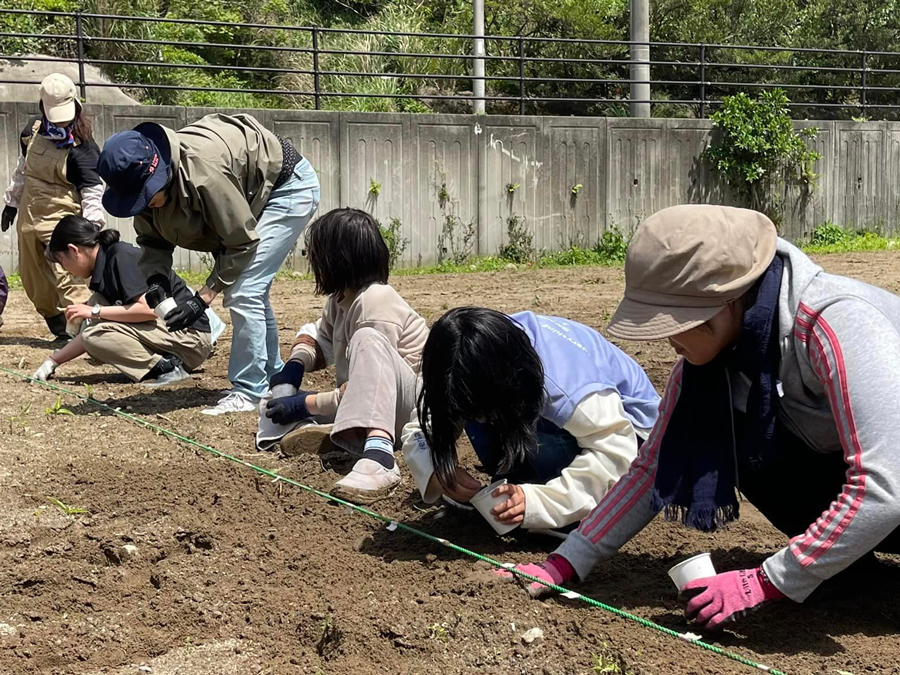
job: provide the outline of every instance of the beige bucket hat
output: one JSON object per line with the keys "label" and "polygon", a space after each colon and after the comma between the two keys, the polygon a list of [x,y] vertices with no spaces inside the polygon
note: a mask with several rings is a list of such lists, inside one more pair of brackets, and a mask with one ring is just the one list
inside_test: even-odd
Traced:
{"label": "beige bucket hat", "polygon": [[687,331],[708,321],[728,304],[748,291],[769,266],[775,255],[778,233],[771,220],[763,214],[752,210],[712,205],[682,205],[664,209],[647,218],[637,229],[629,245],[625,265],[626,284],[625,295],[609,325],[608,332],[614,337],[636,341],[664,339]]}
{"label": "beige bucket hat", "polygon": [[76,115],[76,87],[73,81],[64,74],[52,73],[43,79],[40,86],[40,99],[43,105],[44,114],[51,123],[56,124],[73,120]]}

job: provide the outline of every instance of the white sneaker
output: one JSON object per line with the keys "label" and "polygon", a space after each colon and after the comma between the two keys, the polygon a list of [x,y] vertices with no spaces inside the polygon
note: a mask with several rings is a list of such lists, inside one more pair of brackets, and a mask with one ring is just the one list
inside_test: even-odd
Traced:
{"label": "white sneaker", "polygon": [[142,387],[149,388],[156,388],[174,384],[190,378],[190,374],[185,371],[183,367],[179,364],[175,369],[152,380],[145,381],[140,383]]}
{"label": "white sneaker", "polygon": [[346,476],[337,482],[330,492],[334,496],[356,504],[369,504],[390,495],[401,482],[401,478],[399,468],[395,462],[393,468],[389,470],[374,460],[363,458],[357,461],[352,471]]}
{"label": "white sneaker", "polygon": [[253,412],[257,411],[257,407],[249,398],[238,392],[232,392],[221,399],[215,407],[203,410],[202,413],[206,415],[216,416],[229,413],[246,412]]}

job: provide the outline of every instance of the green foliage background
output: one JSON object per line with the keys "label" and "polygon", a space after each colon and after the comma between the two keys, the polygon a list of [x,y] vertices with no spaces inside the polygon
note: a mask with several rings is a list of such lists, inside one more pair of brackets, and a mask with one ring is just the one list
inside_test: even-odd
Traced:
{"label": "green foliage background", "polygon": [[[216,93],[179,89],[132,89],[128,92],[146,103],[254,107],[313,107],[312,96],[276,93],[284,90],[313,91],[312,62],[310,32],[251,28],[247,24],[272,24],[419,33],[471,33],[471,0],[150,0],[5,0],[4,8],[12,8],[219,21],[226,25],[216,26],[85,19],[85,32],[95,38],[122,38],[124,42],[87,41],[87,57],[95,60],[175,63],[194,68],[165,69],[148,65],[101,65],[116,82],[202,88],[212,85],[237,91]],[[900,0],[655,0],[651,4],[651,40],[663,42],[764,45],[900,52]],[[319,48],[363,52],[352,56],[322,53],[320,61],[322,91],[336,93],[373,92],[381,97],[332,96],[322,98],[325,109],[379,111],[454,110],[462,102],[402,98],[414,94],[453,96],[469,91],[470,81],[451,78],[469,73],[468,60],[401,56],[433,52],[460,55],[471,54],[470,40],[324,33]],[[707,78],[719,82],[786,83],[790,99],[810,106],[792,108],[792,116],[822,119],[851,117],[853,109],[830,106],[859,104],[859,75],[860,55],[755,51],[707,47],[706,58],[711,63],[795,66],[793,71],[708,67]],[[629,17],[626,0],[485,0],[488,35],[628,40]],[[628,79],[628,63],[628,50],[622,45],[527,42],[525,76],[540,79],[527,84],[528,97],[625,99],[627,84],[570,81],[589,78]],[[900,59],[887,55],[867,56],[869,86],[886,88],[869,92],[868,102],[875,105],[900,102]],[[698,81],[698,47],[654,47],[651,58],[672,63],[653,67],[653,79]],[[700,88],[695,84],[655,86],[653,115],[693,117],[699,114],[697,106],[665,102],[697,98]],[[75,32],[73,19],[0,15],[0,30],[46,34]],[[528,113],[627,115],[625,103],[528,102]],[[73,43],[40,39],[0,38],[2,54],[73,54]],[[509,98],[519,94],[519,81],[489,80],[488,94]],[[518,62],[488,61],[488,76],[518,78]],[[518,56],[519,42],[492,40],[486,45],[489,56]],[[744,90],[739,87],[709,85],[706,94],[712,100]],[[489,102],[490,113],[517,112],[518,104],[513,101]],[[289,48],[281,51],[216,47],[216,43]],[[876,108],[868,112],[869,117],[898,116]],[[802,89],[809,84],[824,84],[848,88]],[[803,68],[821,65],[835,70],[817,73]],[[422,74],[421,78],[392,76],[401,72]],[[163,45],[149,45],[135,40],[160,40]],[[373,74],[359,77],[346,74],[354,71]],[[577,63],[575,58],[607,63]],[[260,69],[240,72],[238,66]]]}

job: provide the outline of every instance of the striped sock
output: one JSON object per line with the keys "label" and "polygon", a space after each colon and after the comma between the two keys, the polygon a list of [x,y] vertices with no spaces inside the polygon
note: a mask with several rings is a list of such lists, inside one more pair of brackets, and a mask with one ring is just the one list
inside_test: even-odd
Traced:
{"label": "striped sock", "polygon": [[379,463],[387,470],[393,469],[394,465],[394,447],[392,441],[386,438],[373,436],[367,439],[365,445],[362,457]]}

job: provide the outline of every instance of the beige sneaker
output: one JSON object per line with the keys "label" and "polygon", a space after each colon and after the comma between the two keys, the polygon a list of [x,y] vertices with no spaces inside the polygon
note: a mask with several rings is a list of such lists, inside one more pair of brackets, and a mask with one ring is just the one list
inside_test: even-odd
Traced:
{"label": "beige sneaker", "polygon": [[333,428],[333,424],[307,424],[293,430],[284,436],[280,442],[281,452],[286,456],[291,457],[303,454],[320,454],[336,450],[336,446],[331,442],[330,437]]}
{"label": "beige sneaker", "polygon": [[393,468],[389,470],[374,460],[363,458],[357,461],[352,471],[346,476],[337,482],[330,492],[334,496],[356,504],[369,504],[389,496],[401,482],[399,467],[395,461]]}

